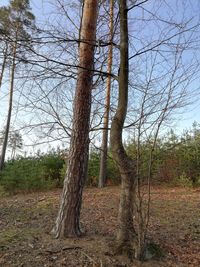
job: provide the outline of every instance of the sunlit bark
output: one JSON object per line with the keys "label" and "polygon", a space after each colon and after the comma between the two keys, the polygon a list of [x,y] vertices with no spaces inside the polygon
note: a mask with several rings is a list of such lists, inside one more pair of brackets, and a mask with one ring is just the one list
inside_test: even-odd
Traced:
{"label": "sunlit bark", "polygon": [[83,8],[83,12],[80,37],[82,42],[80,43],[79,50],[79,68],[74,102],[73,119],[73,125],[70,146],[68,167],[64,183],[63,193],[62,193],[60,206],[56,222],[53,232],[56,238],[63,237],[76,237],[81,235],[80,224],[79,225],[81,207],[83,186],[86,178],[89,146],[89,129],[91,105],[91,99],[92,81],[94,58],[94,48],[96,32],[96,26],[98,7],[98,0],[85,0]]}

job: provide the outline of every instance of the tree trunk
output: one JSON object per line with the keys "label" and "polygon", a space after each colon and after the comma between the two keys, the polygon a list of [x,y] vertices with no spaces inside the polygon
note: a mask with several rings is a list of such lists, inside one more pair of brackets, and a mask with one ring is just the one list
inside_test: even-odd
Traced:
{"label": "tree trunk", "polygon": [[96,25],[98,9],[98,0],[84,0],[83,13],[81,25],[81,41],[79,49],[79,68],[74,102],[73,121],[72,133],[70,145],[68,168],[66,174],[64,182],[64,186],[59,210],[55,226],[52,232],[56,238],[67,237],[77,237],[81,235],[80,225],[79,222],[83,187],[87,173],[87,167],[89,147],[89,129],[91,105],[91,100],[92,80],[94,60],[94,49],[96,30]]}
{"label": "tree trunk", "polygon": [[[107,79],[106,92],[105,109],[104,113],[103,130],[102,138],[101,153],[100,166],[99,183],[98,187],[101,188],[105,186],[106,179],[107,163],[107,157],[108,137],[108,128],[109,120],[110,100],[110,95],[111,81],[111,77],[112,76],[108,75]],[[108,74],[112,74],[111,73],[112,67],[112,60],[113,48],[112,44],[113,36],[113,16],[114,0],[110,0],[110,20],[109,24],[110,34],[110,40],[111,44],[109,45],[108,56],[108,71],[107,69]]]}
{"label": "tree trunk", "polygon": [[2,148],[0,160],[0,170],[1,172],[4,166],[5,158],[5,156],[7,147],[9,131],[10,127],[11,116],[12,112],[13,97],[14,81],[15,69],[16,65],[15,62],[16,58],[17,42],[15,41],[13,49],[13,55],[11,71],[10,86],[9,103],[9,107],[8,111],[6,127],[5,128],[5,133]]}
{"label": "tree trunk", "polygon": [[120,62],[119,85],[119,89],[118,106],[114,117],[111,126],[111,134],[110,138],[113,157],[117,164],[120,172],[121,178],[121,192],[119,209],[118,220],[117,245],[120,252],[126,251],[133,247],[133,242],[135,242],[136,235],[133,224],[133,206],[135,194],[136,181],[135,180],[135,170],[134,163],[128,156],[123,146],[122,139],[122,135],[123,127],[127,111],[128,97],[128,74],[129,70],[128,55],[128,36],[127,13],[127,8],[125,0],[119,0],[120,20]]}
{"label": "tree trunk", "polygon": [[5,69],[7,58],[8,47],[7,43],[5,49],[4,53],[2,67],[0,75],[0,87],[1,89],[3,77]]}

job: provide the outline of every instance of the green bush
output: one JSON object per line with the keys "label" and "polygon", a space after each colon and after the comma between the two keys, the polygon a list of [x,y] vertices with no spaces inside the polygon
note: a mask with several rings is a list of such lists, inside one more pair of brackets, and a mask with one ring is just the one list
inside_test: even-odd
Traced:
{"label": "green bush", "polygon": [[88,173],[86,181],[86,185],[91,186],[97,186],[98,184],[99,175],[100,159],[100,154],[97,152],[91,152],[90,155],[88,165]]}
{"label": "green bush", "polygon": [[10,193],[15,193],[21,191],[27,192],[39,190],[45,190],[60,186],[61,186],[61,180],[60,171],[63,166],[64,162],[60,157],[60,156],[53,153],[48,153],[50,154],[34,157],[24,158],[20,158],[13,160],[7,162],[3,171],[1,175],[0,184],[4,189]]}
{"label": "green bush", "polygon": [[[37,156],[24,158],[22,157],[6,162],[5,167],[1,174],[0,181],[0,186],[2,192],[6,191],[12,194],[19,192],[27,192],[41,190],[46,190],[58,187],[62,187],[66,171],[66,164],[59,154],[53,151],[47,154],[43,155],[38,154]],[[99,177],[100,154],[97,152],[91,152],[88,165],[88,175],[86,181],[86,185],[91,186],[97,186]],[[116,165],[112,159],[109,154],[107,162],[107,184],[118,184],[120,179],[119,173]]]}
{"label": "green bush", "polygon": [[116,164],[112,158],[110,153],[108,154],[107,165],[107,184],[116,185],[118,185],[120,182],[120,174],[118,168]]}
{"label": "green bush", "polygon": [[[86,185],[93,186],[97,186],[98,184],[99,175],[100,161],[100,153],[96,152],[92,152],[90,155],[90,157],[88,167],[88,176],[86,181]],[[120,177],[118,169],[115,163],[112,158],[110,153],[108,153],[107,164],[107,176],[106,183],[114,185],[119,184],[120,180]]]}
{"label": "green bush", "polygon": [[63,185],[64,180],[67,168],[67,164],[65,162],[60,170],[60,186],[58,187],[62,187]]}
{"label": "green bush", "polygon": [[193,186],[193,182],[192,181],[188,176],[187,178],[187,175],[183,172],[180,176],[174,179],[174,184],[178,186],[188,187],[192,187]]}
{"label": "green bush", "polygon": [[198,176],[193,184],[194,187],[200,187],[200,176]]}
{"label": "green bush", "polygon": [[[96,186],[98,185],[99,167],[99,162],[100,158],[98,154],[96,153],[91,153],[88,165],[88,173],[86,181],[86,185],[89,186]],[[65,163],[60,170],[60,182],[62,185],[65,177],[65,176],[67,168],[67,164]]]}
{"label": "green bush", "polygon": [[1,184],[0,187],[0,197],[8,195],[7,194],[7,193],[5,189]]}
{"label": "green bush", "polygon": [[51,154],[44,155],[42,158],[42,162],[44,177],[47,181],[48,180],[54,181],[56,187],[62,187],[63,183],[63,180],[61,174],[61,169],[62,169],[64,164],[64,160],[61,158],[59,154],[53,153],[49,153]]}
{"label": "green bush", "polygon": [[[88,172],[86,180],[86,186],[97,186],[98,184],[99,175],[100,159],[100,154],[96,152],[92,152],[90,155],[89,161],[88,164]],[[108,156],[107,165],[107,184],[111,184],[114,185],[119,184],[120,180],[120,177],[119,172],[116,165],[110,156]],[[63,184],[63,182],[66,172],[67,167],[66,164],[66,162],[60,170],[60,183]]]}

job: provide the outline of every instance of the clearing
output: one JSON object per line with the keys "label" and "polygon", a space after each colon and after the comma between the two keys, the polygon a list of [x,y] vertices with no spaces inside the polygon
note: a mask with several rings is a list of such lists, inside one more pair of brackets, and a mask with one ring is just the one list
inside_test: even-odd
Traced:
{"label": "clearing", "polygon": [[90,188],[85,190],[84,195],[82,214],[82,222],[86,235],[79,239],[56,240],[51,237],[50,233],[56,217],[58,209],[60,190],[55,191],[34,193],[0,198],[0,266],[5,267],[15,266],[18,267],[53,267],[66,266],[70,267],[74,266],[109,267],[127,267],[131,266],[158,267],[178,266],[183,267],[200,267],[200,190],[185,189],[177,188],[162,188],[156,187],[152,189],[152,206],[149,233],[149,237],[161,247],[165,254],[163,260],[145,262],[143,263],[131,262],[124,256],[113,255],[112,248],[116,226],[117,213],[119,198],[119,187],[108,187],[103,189]]}

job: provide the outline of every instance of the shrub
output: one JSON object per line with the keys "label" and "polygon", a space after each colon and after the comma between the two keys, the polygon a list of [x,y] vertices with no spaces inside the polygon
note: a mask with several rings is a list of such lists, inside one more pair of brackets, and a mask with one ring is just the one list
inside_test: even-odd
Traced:
{"label": "shrub", "polygon": [[41,163],[43,167],[44,178],[47,180],[51,180],[54,181],[56,187],[62,187],[63,181],[61,174],[61,169],[62,169],[64,164],[64,160],[58,154],[54,153],[49,153],[51,154],[44,155],[41,160],[42,161]]}
{"label": "shrub", "polygon": [[[96,152],[91,152],[90,155],[88,165],[88,173],[86,181],[86,186],[97,186],[98,184],[99,175],[100,159],[100,153]],[[112,158],[108,154],[107,165],[107,184],[119,184],[120,178],[119,172],[117,167]],[[67,165],[66,167],[66,162],[60,170],[60,182],[62,185],[65,176]]]}
{"label": "shrub", "polygon": [[63,185],[64,180],[67,168],[67,164],[65,162],[60,170],[60,183],[59,187],[62,187]]}
{"label": "shrub", "polygon": [[200,175],[199,178],[198,176],[193,184],[194,187],[200,187]]}
{"label": "shrub", "polygon": [[[1,174],[0,180],[1,192],[6,191],[10,193],[14,194],[21,191],[26,192],[41,190],[46,190],[54,188],[63,186],[63,182],[67,168],[66,163],[59,154],[53,151],[47,154],[43,155],[38,154],[37,156],[25,158],[21,157],[17,158],[17,159],[6,162],[5,167]],[[86,185],[91,186],[97,186],[99,177],[100,154],[96,152],[92,152],[90,155],[88,167],[88,174],[86,182]],[[110,156],[108,156],[107,165],[107,184],[118,184],[120,179],[119,173],[116,165]]]}
{"label": "shrub", "polygon": [[193,185],[193,183],[191,179],[183,172],[181,175],[176,178],[175,177],[174,184],[176,185],[186,187],[192,187]]}
{"label": "shrub", "polygon": [[[99,168],[99,164],[100,158],[98,154],[96,153],[92,153],[90,156],[89,162],[88,165],[88,173],[86,181],[86,185],[89,186],[97,186],[98,184]],[[65,163],[60,170],[60,184],[63,185],[63,183],[65,176],[67,168],[67,164]]]}
{"label": "shrub", "polygon": [[100,154],[96,152],[92,152],[91,154],[90,152],[90,156],[88,164],[88,173],[86,181],[86,185],[91,186],[97,186],[98,184],[99,175],[100,159]]}
{"label": "shrub", "polygon": [[0,197],[8,195],[7,194],[7,193],[5,189],[1,184],[0,187]]}
{"label": "shrub", "polygon": [[19,158],[15,160],[8,161],[6,164],[1,176],[0,184],[4,187],[4,189],[10,193],[15,193],[21,191],[27,192],[32,191],[41,190],[45,190],[60,186],[61,182],[60,170],[63,166],[64,162],[59,156],[53,153],[49,153],[49,154],[36,157],[23,158]]}
{"label": "shrub", "polygon": [[108,154],[107,165],[107,184],[118,185],[120,182],[120,174],[117,166],[113,159],[112,160],[111,154]]}

